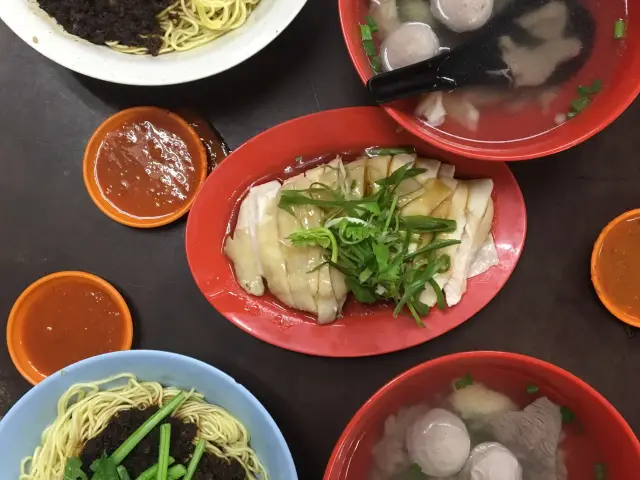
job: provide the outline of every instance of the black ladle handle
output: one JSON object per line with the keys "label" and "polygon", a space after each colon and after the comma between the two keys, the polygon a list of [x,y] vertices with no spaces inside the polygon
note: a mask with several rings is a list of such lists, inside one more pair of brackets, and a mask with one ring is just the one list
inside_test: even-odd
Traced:
{"label": "black ladle handle", "polygon": [[[505,61],[500,39],[504,36],[516,38],[516,43],[525,47],[536,47],[541,40],[533,36],[516,22],[521,15],[546,5],[551,0],[528,0],[528,2],[515,2],[513,6],[490,22],[462,45],[430,59],[372,77],[367,83],[367,87],[374,101],[379,104],[434,91],[449,91],[460,87],[479,86],[501,86],[511,88],[520,88],[514,84],[513,73]],[[564,0],[569,10],[565,36],[577,38],[584,44],[579,56],[555,66],[555,70],[541,85],[529,85],[539,87],[561,84],[576,73],[590,56],[594,42],[595,22],[590,12],[581,6],[574,0]]]}
{"label": "black ladle handle", "polygon": [[440,77],[434,72],[437,72],[437,64],[431,59],[388,72],[386,72],[376,75],[367,81],[367,87],[374,101],[379,104],[390,102],[399,99],[418,95],[422,93],[439,90],[450,90],[459,86],[456,82],[450,79]]}
{"label": "black ladle handle", "polygon": [[429,92],[440,91],[449,91],[459,87],[476,86],[509,86],[511,81],[508,68],[501,56],[501,51],[496,42],[488,45],[479,43],[470,43],[421,62],[388,72],[382,73],[371,78],[367,83],[367,87],[373,98],[378,103],[384,103]]}

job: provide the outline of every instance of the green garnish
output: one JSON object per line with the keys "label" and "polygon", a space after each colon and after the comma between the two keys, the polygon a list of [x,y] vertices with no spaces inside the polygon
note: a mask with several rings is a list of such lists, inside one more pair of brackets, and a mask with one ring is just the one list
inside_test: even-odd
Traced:
{"label": "green garnish", "polygon": [[371,29],[369,25],[360,25],[361,37],[363,41],[366,40],[372,40],[372,33]]}
{"label": "green garnish", "polygon": [[581,112],[589,105],[591,101],[589,97],[590,96],[580,96],[572,101],[571,106],[571,110],[572,112],[576,112],[576,114]]}
{"label": "green garnish", "polygon": [[452,262],[448,254],[436,255],[437,251],[460,242],[453,240],[434,240],[410,253],[410,246],[420,241],[419,234],[427,232],[450,232],[456,229],[456,221],[426,216],[401,217],[398,207],[399,197],[395,193],[402,182],[423,173],[425,169],[413,168],[408,164],[395,171],[388,177],[375,182],[378,189],[375,194],[357,200],[349,199],[339,186],[333,189],[326,185],[316,183],[306,190],[282,190],[279,207],[295,215],[294,206],[309,205],[321,208],[328,219],[324,226],[294,232],[288,239],[294,246],[319,246],[325,250],[325,262],[316,268],[328,265],[343,273],[346,285],[359,302],[370,304],[380,300],[395,302],[394,316],[398,316],[405,307],[419,326],[423,326],[421,318],[428,314],[430,308],[419,300],[424,288],[434,288],[440,309],[445,307],[444,296],[438,284],[432,281],[435,275],[449,270]]}
{"label": "green garnish", "polygon": [[389,155],[396,155],[405,153],[412,154],[416,152],[415,148],[410,146],[402,146],[398,147],[385,148],[375,147],[365,148],[365,154],[370,157]]}
{"label": "green garnish", "polygon": [[[136,480],[154,480],[156,477],[158,468],[158,464],[155,464],[146,470],[139,476],[138,476]],[[168,461],[168,465],[172,465],[175,461],[173,457],[169,457]]]}
{"label": "green garnish", "polygon": [[473,378],[470,373],[466,373],[464,376],[455,381],[454,386],[455,390],[460,390],[469,386],[473,385],[474,381]]}
{"label": "green garnish", "polygon": [[592,84],[586,86],[582,85],[578,86],[577,91],[578,95],[571,103],[570,111],[566,116],[571,119],[583,111],[590,105],[593,96],[600,92],[602,85],[602,80],[595,80]]}
{"label": "green garnish", "polygon": [[416,233],[443,232],[453,232],[456,228],[456,222],[452,220],[432,217],[422,216],[409,216],[400,218],[400,223],[402,227],[410,229]]}
{"label": "green garnish", "polygon": [[621,39],[625,37],[626,35],[626,23],[624,19],[617,19],[614,25],[614,39]]}
{"label": "green garnish", "polygon": [[121,465],[116,468],[120,480],[131,480],[129,475],[125,467]]}
{"label": "green garnish", "polygon": [[377,49],[373,40],[364,40],[362,41],[365,52],[369,57],[377,56]]}
{"label": "green garnish", "polygon": [[531,384],[526,387],[526,393],[531,394],[535,394],[539,392],[539,388],[537,385]]}
{"label": "green garnish", "polygon": [[413,463],[410,468],[410,472],[413,474],[422,474],[422,469],[417,463]]}
{"label": "green garnish", "polygon": [[381,60],[379,55],[376,55],[369,57],[370,66],[371,66],[375,73],[380,73],[382,69],[382,67]]}
{"label": "green garnish", "polygon": [[606,480],[607,476],[607,471],[606,464],[604,463],[599,463],[595,465],[594,470],[594,476],[595,480]]}
{"label": "green garnish", "polygon": [[[405,255],[405,261],[410,260],[414,258],[435,250],[462,243],[458,240],[435,240],[426,246],[419,248],[415,252]],[[420,231],[422,230],[414,229],[412,228],[413,231]],[[454,227],[455,230],[455,224]]]}
{"label": "green garnish", "polygon": [[168,470],[167,476],[168,480],[177,480],[183,478],[187,472],[187,469],[182,465],[175,465]]}
{"label": "green garnish", "polygon": [[159,424],[167,417],[173,413],[183,401],[187,395],[184,391],[180,393],[148,419],[113,453],[111,457],[118,466],[134,448]]}
{"label": "green garnish", "polygon": [[90,468],[94,473],[91,478],[93,480],[119,480],[119,476],[117,470],[117,466],[112,457],[107,457],[106,454],[104,456],[98,459],[93,462]]}
{"label": "green garnish", "polygon": [[427,264],[422,270],[412,270],[407,273],[407,284],[404,293],[394,309],[394,316],[398,315],[404,305],[411,301],[415,301],[419,302],[419,298],[427,283],[432,279],[435,274],[448,271],[450,267],[450,257],[447,255],[441,255],[435,262]]}
{"label": "green garnish", "polygon": [[[94,473],[91,478],[93,480],[119,480],[117,468],[131,451],[163,420],[175,411],[186,397],[186,392],[181,392],[141,425],[110,457],[104,456],[96,461],[91,465],[91,469]],[[138,478],[150,479],[154,477],[143,477],[144,473]],[[167,477],[157,477],[165,479]],[[167,459],[169,458],[167,453]]]}
{"label": "green garnish", "polygon": [[193,454],[188,465],[186,473],[184,480],[191,480],[196,471],[198,465],[204,452],[206,444],[205,440],[200,439],[197,444]]}
{"label": "green garnish", "polygon": [[366,18],[366,24],[359,24],[361,38],[364,50],[369,60],[372,69],[376,74],[381,72],[381,63],[380,58],[378,55],[377,48],[373,39],[372,33],[376,32],[378,29],[377,25],[373,19],[368,15]]}
{"label": "green garnish", "polygon": [[436,295],[438,308],[441,310],[445,310],[446,308],[446,304],[444,295],[442,290],[440,286],[437,282],[437,281],[430,277],[429,282],[429,283],[432,287],[433,288]]}
{"label": "green garnish", "polygon": [[294,245],[301,246],[309,245],[314,246],[320,246],[331,251],[331,261],[335,264],[338,260],[338,247],[336,239],[334,235],[330,229],[323,227],[316,228],[305,230],[301,230],[292,234],[289,238]]}
{"label": "green garnish", "polygon": [[160,426],[160,440],[158,460],[158,468],[156,476],[156,480],[167,480],[169,464],[168,462],[169,458],[171,431],[171,426],[168,422]]}
{"label": "green garnish", "polygon": [[[317,198],[326,192],[326,188],[312,187],[304,191],[297,190],[285,190],[281,192],[281,198],[279,203],[279,207],[293,213],[293,206],[298,205],[312,205],[324,208],[331,208],[344,209],[346,212],[367,210],[374,214],[380,214],[379,206],[376,198],[372,197],[368,198],[364,201],[360,200],[346,200],[336,197],[329,199]],[[307,195],[300,193],[305,192]]]}
{"label": "green garnish", "polygon": [[82,461],[77,457],[70,457],[67,461],[64,472],[64,480],[88,480],[87,476],[82,470]]}
{"label": "green garnish", "polygon": [[376,32],[378,31],[378,27],[377,24],[370,15],[365,16],[365,20],[367,24],[370,28],[371,32]]}
{"label": "green garnish", "polygon": [[594,95],[599,93],[602,87],[602,81],[598,79],[588,86],[578,86],[578,94],[581,96],[585,96]]}
{"label": "green garnish", "polygon": [[569,407],[565,406],[561,406],[560,409],[561,414],[563,423],[565,424],[569,424],[573,423],[575,419],[575,415],[574,413]]}

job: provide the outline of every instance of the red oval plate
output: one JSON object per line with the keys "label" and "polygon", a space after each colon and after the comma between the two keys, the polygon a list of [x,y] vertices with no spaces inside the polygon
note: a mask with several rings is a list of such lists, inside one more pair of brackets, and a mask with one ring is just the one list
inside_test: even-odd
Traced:
{"label": "red oval plate", "polygon": [[[498,293],[513,271],[523,248],[526,230],[526,215],[523,197],[515,179],[506,165],[500,162],[481,162],[439,152],[401,129],[379,108],[361,107],[326,111],[289,121],[256,136],[231,154],[207,179],[193,204],[188,220],[186,234],[187,258],[196,283],[207,299],[222,315],[247,332],[273,345],[307,354],[334,357],[355,357],[382,354],[415,346],[447,332],[472,317]],[[237,206],[249,187],[264,178],[278,174],[293,164],[298,156],[311,157],[342,152],[361,150],[373,146],[413,145],[422,156],[432,156],[456,166],[456,177],[493,178],[495,213],[493,232],[501,263],[487,272],[470,280],[466,294],[458,305],[444,311],[434,311],[425,319],[426,328],[419,328],[411,318],[402,316],[394,318],[388,305],[362,306],[350,298],[345,306],[344,316],[333,324],[321,326],[306,314],[281,306],[270,296],[252,297],[236,283],[230,262],[223,252],[223,243],[234,224]]]}

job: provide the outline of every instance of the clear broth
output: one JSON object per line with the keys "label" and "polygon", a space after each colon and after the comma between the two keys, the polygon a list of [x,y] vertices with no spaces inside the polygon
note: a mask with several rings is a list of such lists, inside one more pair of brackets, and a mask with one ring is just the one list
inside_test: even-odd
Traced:
{"label": "clear broth", "polygon": [[[565,115],[570,111],[571,103],[577,96],[577,88],[582,85],[591,85],[597,80],[602,82],[601,90],[612,87],[614,77],[623,66],[621,62],[626,45],[624,39],[614,39],[614,27],[616,20],[627,18],[627,0],[613,0],[606,2],[599,0],[575,0],[591,12],[596,22],[596,31],[593,49],[585,65],[568,81],[558,86],[525,91],[517,91],[501,88],[480,92],[487,104],[475,106],[481,114],[476,130],[471,130],[448,116],[440,127],[435,127],[428,124],[425,118],[416,116],[417,120],[422,123],[427,130],[431,130],[439,136],[448,137],[450,141],[463,140],[484,144],[516,142],[540,136],[564,125],[557,117]],[[435,26],[434,30],[441,42],[441,52],[463,43],[468,34],[452,32],[443,26]],[[416,99],[397,102],[397,106],[404,111],[413,112],[418,104]],[[385,39],[378,32],[377,39],[380,43]],[[597,94],[591,100],[598,102]],[[514,2],[521,2],[526,0],[510,0]],[[497,95],[499,100],[490,100]]]}

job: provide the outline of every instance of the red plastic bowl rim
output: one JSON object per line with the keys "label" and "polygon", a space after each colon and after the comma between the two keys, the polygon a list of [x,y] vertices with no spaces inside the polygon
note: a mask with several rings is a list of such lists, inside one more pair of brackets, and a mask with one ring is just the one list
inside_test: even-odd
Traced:
{"label": "red plastic bowl rim", "polygon": [[614,417],[617,425],[626,435],[631,442],[635,444],[637,453],[640,457],[640,442],[631,428],[617,409],[601,394],[583,380],[564,369],[548,362],[529,356],[515,353],[495,351],[475,351],[452,354],[424,362],[409,369],[395,377],[383,386],[366,401],[355,414],[342,433],[333,450],[324,475],[323,480],[331,480],[330,474],[335,466],[340,451],[366,412],[391,390],[408,379],[434,367],[460,360],[493,360],[497,359],[529,364],[546,370],[580,387]]}
{"label": "red plastic bowl rim", "polygon": [[[520,161],[540,158],[564,151],[587,140],[601,131],[608,126],[622,114],[633,102],[640,93],[640,82],[638,82],[635,89],[622,101],[618,102],[616,107],[611,109],[609,113],[601,118],[600,122],[596,126],[589,129],[583,134],[571,140],[560,142],[557,146],[538,151],[534,153],[508,155],[503,153],[499,158],[491,159],[484,153],[476,153],[471,149],[461,148],[447,142],[442,142],[435,138],[419,134],[407,115],[392,107],[383,105],[379,106],[400,125],[415,136],[439,149],[469,158],[492,161]],[[345,17],[345,12],[349,10],[357,0],[338,0],[338,5],[341,28],[343,36],[351,61],[362,81],[365,85],[372,73],[357,61],[355,49],[348,34],[348,29],[350,25]]]}

